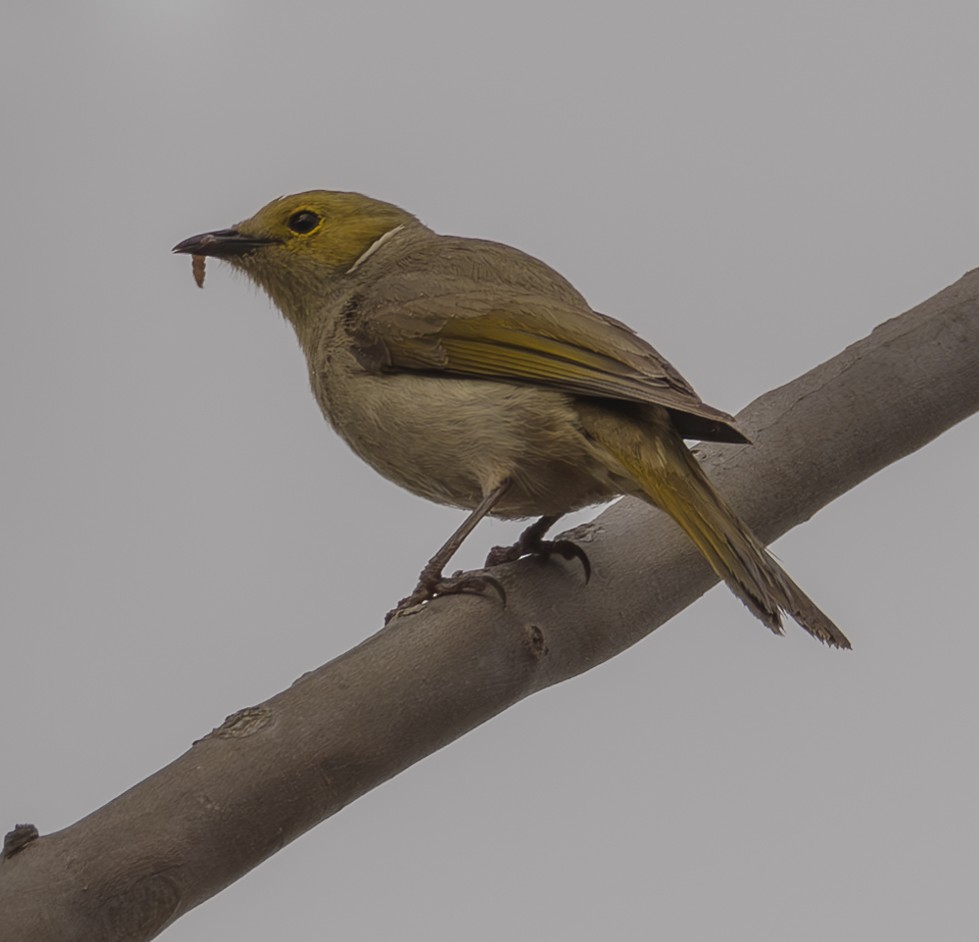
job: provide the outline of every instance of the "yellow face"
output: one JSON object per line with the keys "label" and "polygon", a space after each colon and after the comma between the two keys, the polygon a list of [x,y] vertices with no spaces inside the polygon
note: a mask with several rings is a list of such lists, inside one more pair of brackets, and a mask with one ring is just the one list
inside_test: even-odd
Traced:
{"label": "yellow face", "polygon": [[228,262],[243,272],[266,291],[285,316],[297,324],[307,319],[311,309],[366,257],[385,235],[417,221],[412,215],[395,206],[354,193],[315,190],[276,199],[235,227],[196,235],[179,243],[173,251],[194,256],[196,281],[202,286],[204,257],[216,257]]}
{"label": "yellow face", "polygon": [[[410,214],[395,206],[354,193],[318,190],[278,198],[269,203],[249,219],[234,227],[241,236],[284,249],[304,269],[310,261],[333,270],[347,271],[380,238],[393,229],[414,220]],[[287,264],[278,251],[275,256]],[[243,268],[251,267],[243,258]]]}

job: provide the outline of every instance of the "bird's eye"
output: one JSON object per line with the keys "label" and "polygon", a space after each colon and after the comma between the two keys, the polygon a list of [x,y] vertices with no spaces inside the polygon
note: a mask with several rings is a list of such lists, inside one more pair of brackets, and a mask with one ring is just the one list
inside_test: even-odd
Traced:
{"label": "bird's eye", "polygon": [[291,215],[287,222],[289,229],[298,234],[306,234],[310,232],[318,226],[320,222],[320,216],[314,212],[309,210],[300,210]]}

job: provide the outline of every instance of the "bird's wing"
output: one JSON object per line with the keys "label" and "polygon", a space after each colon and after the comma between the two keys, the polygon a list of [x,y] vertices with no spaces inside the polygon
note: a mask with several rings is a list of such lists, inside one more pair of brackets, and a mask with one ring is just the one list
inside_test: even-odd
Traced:
{"label": "bird's wing", "polygon": [[414,371],[544,386],[572,394],[664,406],[672,411],[678,427],[685,436],[724,441],[747,441],[730,415],[705,404],[681,375],[658,352],[624,324],[612,318],[564,302],[532,295],[514,294],[501,300],[499,288],[491,292],[472,291],[413,299],[376,307],[368,303],[363,311],[350,307],[346,321],[355,354],[363,367],[380,372]]}

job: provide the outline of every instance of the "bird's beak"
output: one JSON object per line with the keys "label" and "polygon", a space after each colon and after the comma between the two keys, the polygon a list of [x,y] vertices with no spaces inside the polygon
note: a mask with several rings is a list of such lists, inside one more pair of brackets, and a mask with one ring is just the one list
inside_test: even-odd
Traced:
{"label": "bird's beak", "polygon": [[182,241],[172,248],[172,252],[177,253],[226,258],[245,255],[261,247],[278,242],[278,239],[247,236],[234,229],[225,229],[196,235]]}

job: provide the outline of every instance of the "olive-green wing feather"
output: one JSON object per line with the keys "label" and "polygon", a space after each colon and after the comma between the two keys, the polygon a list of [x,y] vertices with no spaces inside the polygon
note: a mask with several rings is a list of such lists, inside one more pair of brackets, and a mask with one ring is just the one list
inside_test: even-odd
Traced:
{"label": "olive-green wing feather", "polygon": [[548,298],[516,294],[501,300],[499,287],[484,293],[478,290],[413,300],[360,312],[347,321],[357,356],[365,367],[382,371],[417,371],[540,385],[573,394],[665,406],[672,411],[678,427],[686,436],[725,441],[747,441],[730,416],[703,403],[688,383],[659,353],[618,320]]}

